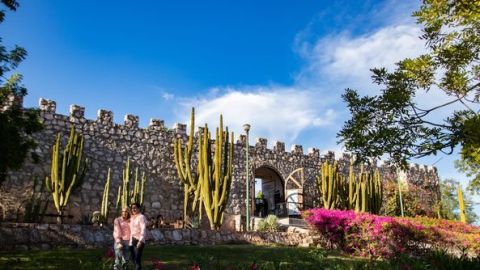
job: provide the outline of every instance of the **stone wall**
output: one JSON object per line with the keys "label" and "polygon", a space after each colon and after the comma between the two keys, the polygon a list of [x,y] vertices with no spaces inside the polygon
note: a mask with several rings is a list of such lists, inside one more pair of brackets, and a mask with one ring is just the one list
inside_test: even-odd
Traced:
{"label": "stone wall", "polygon": [[[139,117],[132,115],[125,115],[123,124],[113,123],[113,113],[107,110],[99,109],[95,120],[85,119],[85,108],[77,105],[71,105],[69,115],[56,114],[56,102],[41,98],[39,106],[45,127],[43,131],[32,135],[39,142],[36,151],[40,159],[37,165],[28,159],[21,170],[10,172],[7,181],[0,186],[0,219],[13,221],[22,219],[22,211],[32,191],[33,179],[37,178],[43,181],[50,172],[50,163],[51,149],[56,133],[62,133],[65,142],[72,124],[85,138],[85,155],[90,161],[89,169],[81,189],[74,193],[66,210],[67,214],[73,216],[67,223],[79,223],[83,217],[100,208],[102,193],[108,168],[112,168],[112,183],[109,197],[112,211],[116,195],[116,190],[121,182],[123,165],[130,156],[133,168],[138,167],[140,171],[145,172],[147,177],[145,197],[146,214],[150,216],[163,215],[168,221],[182,216],[183,192],[178,179],[173,158],[173,139],[177,137],[187,141],[186,124],[176,124],[170,129],[165,127],[163,120],[151,119],[148,127],[144,128],[139,127]],[[304,178],[304,202],[307,207],[319,206],[318,195],[315,185],[315,180],[321,161],[335,159],[332,151],[321,157],[319,149],[311,148],[304,154],[302,145],[294,145],[290,151],[285,151],[285,143],[275,141],[273,149],[267,149],[267,139],[260,138],[249,148],[251,172],[250,179],[254,179],[255,168],[267,167],[276,172],[284,181],[296,169],[303,168]],[[231,214],[245,213],[245,148],[246,138],[242,134],[235,145],[233,181],[227,212]],[[435,168],[413,165],[408,173],[411,183],[438,194],[438,176]],[[395,179],[395,173],[386,165],[381,165],[381,169],[385,179]],[[343,155],[339,160],[343,170],[348,169],[349,155]],[[433,202],[438,198],[433,195],[425,200]],[[51,206],[47,213],[56,213]]]}
{"label": "stone wall", "polygon": [[[78,248],[108,247],[113,245],[112,229],[105,227],[99,227],[88,225],[68,225],[46,224],[8,223],[2,223],[0,226],[0,250],[24,250],[47,249],[62,247]],[[320,238],[318,234],[312,233],[290,233],[284,232],[270,233],[246,232],[242,233],[238,232],[203,230],[179,229],[153,229],[147,231],[147,245],[216,245],[221,244],[244,243],[258,244],[273,243],[282,245],[297,246],[303,246],[316,245]]]}

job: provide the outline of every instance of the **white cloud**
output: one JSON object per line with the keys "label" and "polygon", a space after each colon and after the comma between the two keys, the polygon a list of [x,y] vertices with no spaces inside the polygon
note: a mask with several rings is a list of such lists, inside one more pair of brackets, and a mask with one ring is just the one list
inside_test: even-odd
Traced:
{"label": "white cloud", "polygon": [[362,35],[357,37],[353,37],[347,33],[341,33],[337,35],[325,37],[318,40],[313,44],[305,43],[301,43],[298,49],[298,53],[305,59],[306,63],[305,67],[300,71],[297,77],[297,82],[301,84],[324,83],[339,82],[350,87],[361,87],[367,89],[372,89],[370,69],[376,67],[385,67],[391,70],[395,67],[395,63],[407,57],[415,57],[425,52],[423,41],[419,39],[420,34],[420,30],[417,25],[400,24],[402,25],[387,26],[376,31]]}
{"label": "white cloud", "polygon": [[336,117],[336,113],[332,109],[328,107],[326,100],[322,101],[316,98],[314,92],[295,88],[277,87],[273,86],[271,87],[265,87],[249,88],[248,93],[241,89],[227,88],[219,91],[220,94],[216,98],[188,100],[184,105],[183,116],[190,106],[196,107],[196,124],[200,125],[205,122],[214,127],[218,126],[218,118],[220,114],[223,114],[225,124],[231,128],[237,133],[243,133],[243,124],[248,123],[252,125],[251,132],[252,138],[259,137],[263,137],[268,138],[271,144],[275,140],[283,141],[287,143],[293,142],[302,131],[314,126],[318,127],[331,125]]}
{"label": "white cloud", "polygon": [[161,92],[162,99],[166,100],[164,101],[168,101],[172,100],[175,97],[174,94],[164,91]]}
{"label": "white cloud", "polygon": [[[394,63],[404,58],[417,56],[424,52],[424,42],[418,38],[420,30],[416,25],[406,24],[399,25],[387,26],[376,31],[355,37],[344,33],[321,38],[310,44],[306,41],[302,42],[297,35],[296,43],[298,46],[296,51],[305,61],[304,67],[298,73],[296,82],[290,86],[250,86],[237,88],[227,87],[215,87],[208,89],[206,98],[197,98],[184,100],[184,107],[178,112],[183,116],[188,115],[189,106],[195,106],[197,113],[197,124],[208,122],[210,126],[218,126],[218,115],[223,113],[225,122],[237,133],[243,132],[242,125],[248,122],[252,125],[252,137],[267,137],[271,144],[275,139],[289,143],[294,143],[298,136],[307,130],[317,127],[333,126],[338,127],[342,123],[340,115],[345,114],[345,106],[339,97],[345,87],[357,88],[362,93],[373,93],[365,90],[374,88],[371,82],[369,69],[375,67],[394,68]],[[335,137],[334,131],[330,129],[329,134],[324,130],[323,135]]]}

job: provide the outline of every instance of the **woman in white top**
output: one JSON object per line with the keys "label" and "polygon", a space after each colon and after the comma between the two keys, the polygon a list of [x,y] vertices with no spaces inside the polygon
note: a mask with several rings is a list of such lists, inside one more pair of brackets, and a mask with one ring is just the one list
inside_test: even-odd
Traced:
{"label": "woman in white top", "polygon": [[137,202],[131,205],[132,215],[130,221],[130,247],[132,252],[133,258],[135,265],[135,270],[142,270],[141,263],[141,258],[144,246],[145,246],[146,226],[146,220],[145,216],[140,212],[140,206]]}

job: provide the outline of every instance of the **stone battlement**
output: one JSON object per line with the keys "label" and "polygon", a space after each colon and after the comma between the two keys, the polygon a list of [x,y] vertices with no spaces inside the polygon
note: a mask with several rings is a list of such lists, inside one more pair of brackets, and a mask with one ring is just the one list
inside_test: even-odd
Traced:
{"label": "stone battlement", "polygon": [[[97,109],[97,118],[94,120],[85,118],[85,107],[74,104],[70,105],[69,114],[68,116],[56,113],[56,102],[52,100],[41,98],[39,101],[39,108],[42,113],[43,117],[48,118],[55,116],[56,119],[60,119],[67,120],[71,123],[80,124],[94,124],[103,126],[114,127],[121,129],[137,130],[140,132],[155,130],[161,132],[178,134],[179,135],[187,135],[187,125],[182,123],[175,123],[172,128],[166,128],[163,120],[151,118],[147,128],[143,128],[139,127],[139,116],[128,114],[124,116],[124,121],[123,125],[114,123],[114,114],[112,111],[105,109]],[[268,140],[265,138],[256,138],[256,144],[251,147],[258,148],[267,149],[277,153],[285,153],[285,142],[275,142],[273,149],[268,149],[267,144]],[[303,149],[303,145],[292,145],[290,152],[291,154],[300,155],[304,155]],[[309,148],[308,153],[304,156],[320,158],[320,150],[316,148]],[[244,146],[246,142],[246,135],[240,134],[236,142],[236,145]],[[194,133],[197,137],[198,132]],[[201,125],[198,129],[202,129]]]}
{"label": "stone battlement", "polygon": [[[100,208],[104,184],[108,169],[112,171],[111,190],[109,197],[111,214],[117,197],[116,191],[122,180],[122,171],[127,158],[131,158],[131,166],[147,174],[145,197],[146,214],[152,217],[160,215],[169,220],[181,217],[183,212],[183,187],[178,178],[173,155],[173,142],[175,138],[188,139],[187,124],[175,123],[172,128],[167,128],[164,121],[159,119],[151,119],[149,125],[144,128],[139,126],[139,117],[131,114],[125,114],[123,124],[114,123],[114,112],[104,109],[98,109],[96,119],[85,119],[85,107],[71,104],[68,116],[56,113],[57,105],[55,101],[40,99],[39,106],[45,129],[31,136],[39,143],[35,151],[39,158],[38,164],[29,158],[19,170],[10,172],[6,180],[0,187],[0,218],[12,221],[21,219],[26,205],[31,197],[33,179],[43,179],[50,174],[51,150],[56,134],[62,133],[65,139],[72,125],[85,137],[84,154],[89,160],[89,167],[83,184],[77,192],[73,193],[66,211],[66,215],[72,215],[73,219],[66,222],[77,223]],[[304,207],[319,206],[319,195],[315,184],[321,162],[336,160],[335,154],[332,150],[321,156],[319,148],[309,148],[306,154],[302,145],[292,145],[291,150],[285,150],[285,142],[274,142],[273,147],[269,148],[267,138],[259,138],[249,147],[249,179],[253,181],[258,171],[279,179],[278,186],[281,191],[288,188],[298,188],[297,183],[302,184]],[[246,158],[246,136],[241,134],[234,145],[233,176],[229,202],[226,210],[228,214],[245,214]],[[438,191],[438,175],[435,167],[413,164],[405,174],[408,182],[427,190]],[[390,165],[379,162],[373,165],[378,167],[386,181],[396,179],[396,173]],[[350,160],[349,153],[337,158],[340,168],[344,172],[348,171]],[[197,164],[197,154],[194,150],[192,164]],[[433,203],[437,198],[433,196],[425,199]],[[52,204],[46,213],[55,213]],[[202,132],[202,127],[199,127],[195,136]],[[297,180],[288,182],[292,177]]]}

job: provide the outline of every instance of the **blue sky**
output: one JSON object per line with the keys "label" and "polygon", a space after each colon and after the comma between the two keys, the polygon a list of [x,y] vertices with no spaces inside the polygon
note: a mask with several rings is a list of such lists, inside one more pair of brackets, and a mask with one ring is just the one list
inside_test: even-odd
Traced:
{"label": "blue sky", "polygon": [[[223,112],[225,121],[238,135],[244,122],[252,124],[252,144],[256,137],[267,137],[270,146],[277,140],[285,142],[288,150],[292,144],[302,144],[305,152],[311,147],[342,152],[335,135],[349,116],[340,97],[346,87],[357,89],[363,94],[374,94],[379,90],[371,84],[369,68],[383,66],[393,69],[394,63],[406,57],[417,56],[425,50],[423,42],[418,39],[420,29],[410,15],[420,5],[419,1],[240,1],[142,1],[140,5],[131,1],[21,1],[19,11],[7,14],[7,19],[0,27],[0,34],[7,45],[19,44],[28,50],[29,56],[19,68],[29,92],[25,100],[25,106],[37,106],[40,96],[57,101],[57,111],[66,114],[71,103],[86,106],[86,118],[95,118],[98,109],[105,108],[114,111],[115,122],[122,123],[125,113],[140,115],[141,126],[147,126],[150,118],[164,119],[168,127],[177,122],[187,122],[190,106],[196,106],[198,123],[208,122],[215,126],[219,114]],[[455,171],[452,163],[459,155],[426,158],[416,162],[430,165],[436,162],[441,178],[454,178],[466,185],[466,178]],[[440,103],[448,98],[438,94],[431,96],[421,94],[418,101],[426,106]],[[441,112],[434,117],[442,118]]]}

